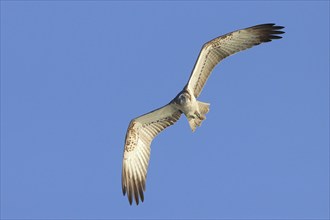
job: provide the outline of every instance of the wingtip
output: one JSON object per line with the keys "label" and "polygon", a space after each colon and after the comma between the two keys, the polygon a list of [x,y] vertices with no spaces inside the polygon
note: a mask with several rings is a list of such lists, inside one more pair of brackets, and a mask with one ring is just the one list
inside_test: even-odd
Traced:
{"label": "wingtip", "polygon": [[126,187],[123,181],[122,186],[122,192],[125,197],[126,194]]}
{"label": "wingtip", "polygon": [[282,29],[286,27],[282,26],[279,26],[277,25],[272,28],[278,29]]}
{"label": "wingtip", "polygon": [[266,23],[262,25],[266,26],[275,26],[277,24],[273,23]]}
{"label": "wingtip", "polygon": [[281,39],[282,37],[283,36],[272,35],[271,34],[270,39]]}
{"label": "wingtip", "polygon": [[[283,29],[286,27],[274,24],[272,26],[272,30],[278,30]],[[283,31],[283,33],[284,33],[284,32]]]}
{"label": "wingtip", "polygon": [[279,30],[285,28],[284,26],[277,25],[274,23],[263,23],[265,24],[261,24],[253,26],[250,28],[259,29],[270,28],[274,30]]}

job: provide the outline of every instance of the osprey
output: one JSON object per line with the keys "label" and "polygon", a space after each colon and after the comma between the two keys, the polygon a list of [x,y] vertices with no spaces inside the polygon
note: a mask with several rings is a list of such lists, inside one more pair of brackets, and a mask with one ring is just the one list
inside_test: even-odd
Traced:
{"label": "osprey", "polygon": [[125,142],[122,172],[122,189],[124,196],[127,192],[129,203],[132,205],[133,195],[138,206],[140,198],[143,203],[144,199],[145,184],[150,155],[150,146],[153,139],[164,129],[178,121],[182,113],[186,116],[192,131],[195,131],[196,127],[201,125],[202,121],[206,119],[205,115],[209,110],[209,103],[205,103],[197,100],[207,80],[215,66],[222,60],[227,57],[240,51],[247,49],[265,42],[269,42],[274,39],[278,39],[283,38],[279,34],[285,33],[279,29],[285,28],[274,24],[261,24],[232,32],[216,38],[204,44],[200,52],[187,84],[179,94],[171,101],[167,105],[136,118],[131,121],[127,130]]}

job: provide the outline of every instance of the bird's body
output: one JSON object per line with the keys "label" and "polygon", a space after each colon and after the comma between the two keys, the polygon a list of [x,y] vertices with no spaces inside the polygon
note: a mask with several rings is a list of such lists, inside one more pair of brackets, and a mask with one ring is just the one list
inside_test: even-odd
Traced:
{"label": "bird's body", "polygon": [[127,193],[130,204],[132,205],[133,195],[137,205],[140,199],[144,201],[145,184],[150,155],[150,146],[153,139],[163,130],[167,127],[173,125],[180,117],[183,112],[186,117],[193,132],[200,125],[206,118],[205,114],[209,111],[209,104],[202,102],[197,99],[213,69],[221,60],[233,54],[264,42],[268,42],[272,40],[282,38],[277,35],[285,33],[278,30],[284,28],[273,24],[263,24],[232,32],[214,39],[204,44],[192,72],[188,82],[180,93],[171,101],[167,105],[134,119],[130,123],[126,134],[123,163],[122,176],[122,188],[124,196]]}
{"label": "bird's body", "polygon": [[184,88],[173,100],[170,104],[174,105],[174,107],[184,114],[188,120],[190,126],[193,132],[194,130],[195,132],[196,127],[201,125],[202,121],[206,118],[205,114],[209,111],[209,104],[198,101],[194,95],[188,88]]}

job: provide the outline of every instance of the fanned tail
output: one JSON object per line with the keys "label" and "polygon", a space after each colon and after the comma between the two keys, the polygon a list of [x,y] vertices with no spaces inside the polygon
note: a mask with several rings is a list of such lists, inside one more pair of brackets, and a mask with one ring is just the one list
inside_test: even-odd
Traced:
{"label": "fanned tail", "polygon": [[203,102],[197,101],[200,113],[202,115],[205,117],[203,120],[206,118],[205,115],[206,114],[209,112],[209,108],[210,104],[209,103],[205,103]]}
{"label": "fanned tail", "polygon": [[194,132],[197,126],[201,126],[202,121],[206,119],[205,113],[206,115],[209,111],[209,103],[205,103],[203,102],[197,101],[198,107],[198,112],[195,113],[195,117],[189,117],[188,120],[190,126],[192,131]]}

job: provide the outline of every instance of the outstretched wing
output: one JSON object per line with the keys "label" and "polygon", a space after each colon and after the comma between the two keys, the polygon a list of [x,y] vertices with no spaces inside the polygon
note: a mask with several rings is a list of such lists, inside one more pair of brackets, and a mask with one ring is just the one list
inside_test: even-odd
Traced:
{"label": "outstretched wing", "polygon": [[204,44],[201,50],[189,80],[187,86],[194,94],[196,98],[199,96],[206,82],[214,67],[223,59],[231,55],[243,50],[250,48],[255,45],[258,45],[264,42],[268,42],[274,39],[278,39],[283,38],[278,34],[282,34],[285,32],[279,30],[285,27],[280,26],[275,26],[275,24],[262,24],[259,25],[240,30],[235,31],[222,36],[216,38]]}
{"label": "outstretched wing", "polygon": [[132,204],[133,194],[136,202],[137,206],[140,198],[143,203],[146,178],[150,155],[150,146],[153,139],[163,130],[167,127],[174,124],[181,116],[181,112],[175,108],[171,103],[163,107],[132,120],[129,125],[126,136],[122,172],[122,188],[124,196],[127,193],[130,204]]}

